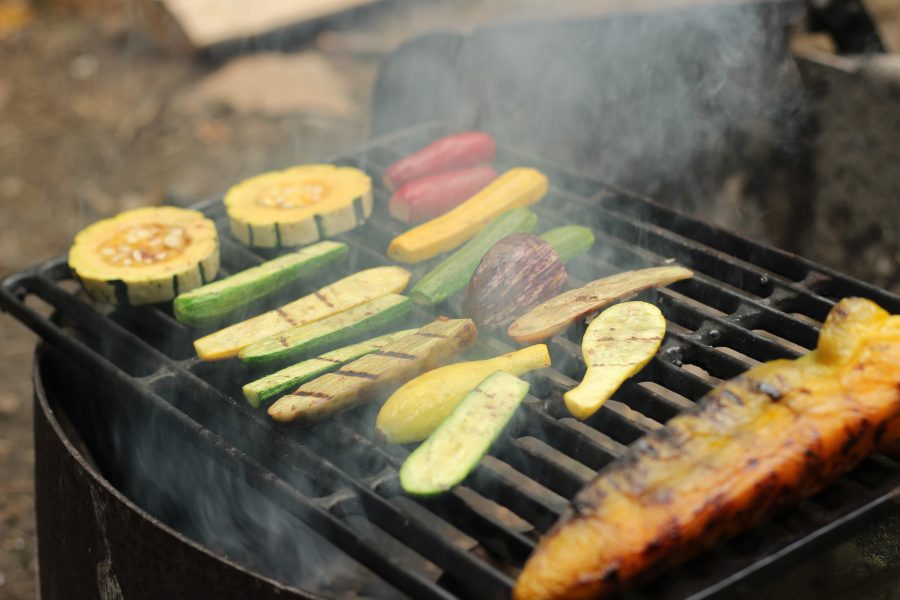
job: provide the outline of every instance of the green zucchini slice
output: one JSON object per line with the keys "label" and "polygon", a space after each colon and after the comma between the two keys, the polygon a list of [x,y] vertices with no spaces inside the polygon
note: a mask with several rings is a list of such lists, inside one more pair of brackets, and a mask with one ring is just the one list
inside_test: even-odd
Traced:
{"label": "green zucchini slice", "polygon": [[538,216],[527,208],[517,208],[502,214],[491,221],[488,225],[461,248],[441,262],[412,288],[410,296],[415,303],[425,305],[438,304],[458,292],[464,290],[485,253],[499,240],[513,233],[527,233],[533,231],[537,224]]}
{"label": "green zucchini slice", "polygon": [[263,403],[318,376],[335,370],[345,364],[381,348],[397,339],[413,333],[416,329],[409,329],[380,336],[328,352],[316,358],[306,360],[244,385],[242,389],[244,396],[252,406],[258,407]]}
{"label": "green zucchini slice", "polygon": [[401,486],[409,495],[428,496],[443,493],[461,482],[477,465],[503,430],[527,394],[529,383],[503,371],[497,371],[485,379],[461,401],[438,429],[407,458],[399,472]]}
{"label": "green zucchini slice", "polygon": [[291,282],[314,273],[326,265],[345,255],[348,250],[345,243],[322,241],[237,273],[231,276],[178,295],[173,304],[174,314],[179,321],[190,325],[201,326],[215,321],[243,306],[266,296]]}
{"label": "green zucchini slice", "polygon": [[253,366],[263,366],[286,361],[311,352],[335,345],[357,335],[377,329],[403,316],[411,311],[412,305],[408,297],[396,294],[387,294],[338,314],[268,337],[247,346],[240,351],[239,358],[246,364]]}

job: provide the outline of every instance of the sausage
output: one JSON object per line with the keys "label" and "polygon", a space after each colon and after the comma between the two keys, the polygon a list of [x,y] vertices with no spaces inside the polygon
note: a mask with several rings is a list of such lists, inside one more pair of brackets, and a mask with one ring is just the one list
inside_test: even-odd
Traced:
{"label": "sausage", "polygon": [[844,299],[831,312],[821,332],[817,351],[795,360],[776,360],[756,367],[710,392],[691,410],[674,418],[663,428],[634,443],[625,454],[602,470],[596,479],[577,495],[570,510],[539,544],[518,578],[514,591],[515,600],[600,598],[609,596],[708,549],[721,540],[756,525],[780,509],[796,503],[828,486],[874,451],[895,442],[884,434],[900,418],[900,316],[891,316],[869,300]]}
{"label": "sausage", "polygon": [[392,217],[407,223],[419,223],[443,214],[474,195],[497,177],[496,171],[491,166],[477,166],[425,176],[404,183],[389,200],[389,210]]}
{"label": "sausage", "polygon": [[470,131],[450,135],[439,139],[422,149],[400,160],[389,167],[384,174],[384,184],[391,191],[414,179],[428,175],[436,174],[471,166],[490,163],[496,154],[496,144],[491,136],[482,132]]}

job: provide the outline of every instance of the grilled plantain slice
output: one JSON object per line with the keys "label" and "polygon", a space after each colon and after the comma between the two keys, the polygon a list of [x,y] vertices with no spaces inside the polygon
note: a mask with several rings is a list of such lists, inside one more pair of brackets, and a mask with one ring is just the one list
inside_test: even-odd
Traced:
{"label": "grilled plantain slice", "polygon": [[666,321],[659,309],[652,304],[634,301],[618,304],[606,309],[593,320],[585,332],[582,343],[583,355],[587,368],[583,381],[564,395],[565,406],[578,419],[585,420],[595,413],[612,394],[621,386],[624,381],[638,372],[649,362],[659,349],[665,333]]}
{"label": "grilled plantain slice", "polygon": [[447,362],[473,344],[477,336],[477,330],[471,319],[452,319],[440,318],[411,334],[399,339],[372,353],[303,385],[293,392],[277,400],[267,411],[274,420],[285,422],[293,421],[310,422],[365,403],[384,393],[388,393],[416,375]]}
{"label": "grilled plantain slice", "polygon": [[756,367],[710,392],[691,410],[670,420],[666,426],[633,444],[627,453],[606,467],[591,484],[575,497],[572,508],[540,543],[517,580],[513,596],[518,600],[604,598],[666,567],[688,559],[729,536],[753,526],[778,510],[822,490],[874,451],[893,441],[900,410],[900,316],[891,316],[868,299],[844,299],[831,311],[821,332],[817,350],[797,360],[776,360]]}
{"label": "grilled plantain slice", "polygon": [[545,340],[562,331],[579,319],[604,308],[617,301],[627,298],[647,289],[664,286],[694,276],[691,271],[677,265],[655,267],[620,273],[593,281],[581,287],[564,292],[535,307],[512,323],[508,329],[509,336],[520,344],[532,344]]}

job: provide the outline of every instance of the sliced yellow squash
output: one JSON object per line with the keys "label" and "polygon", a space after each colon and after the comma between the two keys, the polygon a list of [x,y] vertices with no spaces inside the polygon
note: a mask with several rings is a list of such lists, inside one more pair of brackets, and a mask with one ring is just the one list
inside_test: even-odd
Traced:
{"label": "sliced yellow squash", "polygon": [[387,249],[388,257],[403,263],[417,263],[456,248],[473,237],[484,228],[486,224],[499,215],[515,208],[524,207],[540,201],[547,193],[549,184],[546,175],[532,168],[519,167],[508,170],[470,198],[450,211],[394,238]]}
{"label": "sliced yellow squash", "polygon": [[411,274],[407,270],[394,266],[384,266],[369,269],[355,273],[322,288],[315,292],[274,310],[235,324],[198,339],[193,343],[198,355],[204,361],[220,360],[236,356],[245,347],[257,341],[347,310],[389,293],[400,293],[407,285]]}
{"label": "sliced yellow squash", "polygon": [[180,293],[200,286],[215,278],[219,267],[219,246],[215,224],[198,211],[167,206],[138,208],[95,223],[78,233],[69,253],[69,266],[88,294],[95,299],[107,303],[137,305],[171,300]]}
{"label": "sliced yellow squash", "polygon": [[499,370],[518,376],[533,370],[549,367],[551,363],[547,345],[539,344],[485,360],[461,362],[431,370],[409,381],[395,391],[382,407],[376,418],[376,431],[391,443],[407,443],[424,440],[435,431],[465,397],[489,375]]}
{"label": "sliced yellow squash", "polygon": [[229,189],[224,198],[232,235],[247,246],[270,248],[308,244],[350,230],[363,223],[370,216],[372,209],[372,187],[370,177],[360,169],[324,164],[310,164],[262,174],[243,181]]}
{"label": "sliced yellow squash", "polygon": [[582,342],[583,356],[587,369],[583,380],[579,385],[565,393],[564,400],[567,408],[577,419],[583,420],[593,415],[612,394],[629,378],[641,370],[657,352],[665,335],[666,325],[665,318],[657,307],[646,302],[634,301],[615,305],[601,312],[588,326]]}

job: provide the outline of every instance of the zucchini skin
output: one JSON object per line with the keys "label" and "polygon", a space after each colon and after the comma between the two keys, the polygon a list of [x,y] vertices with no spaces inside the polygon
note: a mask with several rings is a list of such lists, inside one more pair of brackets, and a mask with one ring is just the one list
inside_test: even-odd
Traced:
{"label": "zucchini skin", "polygon": [[578,493],[569,511],[539,544],[520,574],[512,596],[517,600],[607,598],[665,568],[686,561],[719,542],[757,524],[778,511],[820,491],[891,440],[889,430],[900,414],[900,316],[890,316],[871,301],[848,297],[833,307],[822,329],[817,350],[795,360],[777,360],[758,365],[737,378],[727,381],[699,400],[696,406],[670,420],[665,427],[633,443],[626,453],[605,467],[595,481]]}
{"label": "zucchini skin", "polygon": [[194,289],[175,298],[173,305],[174,314],[179,321],[190,325],[201,326],[213,323],[230,313],[283,287],[291,282],[315,273],[324,266],[346,255],[348,251],[346,244],[337,242],[323,241],[293,253],[282,256],[215,282]]}
{"label": "zucchini skin", "polygon": [[445,259],[414,285],[410,292],[410,296],[415,303],[422,305],[434,305],[442,302],[454,294],[464,290],[482,258],[489,249],[506,236],[516,233],[528,233],[534,230],[538,221],[537,215],[526,207],[509,211],[495,218],[480,232],[461,248]]}
{"label": "zucchini skin", "polygon": [[540,235],[540,238],[551,245],[558,256],[561,262],[566,263],[577,256],[587,252],[592,246],[595,240],[593,233],[590,228],[582,226],[572,225],[567,226],[563,226],[552,229]]}
{"label": "zucchini skin", "polygon": [[286,422],[310,423],[368,402],[384,393],[388,393],[409,379],[423,372],[444,364],[471,346],[477,337],[477,329],[471,320],[439,318],[420,329],[389,344],[380,350],[351,362],[334,372],[323,375],[300,386],[297,390],[279,399],[268,408],[268,413],[275,421]]}
{"label": "zucchini skin", "polygon": [[342,342],[357,335],[377,329],[402,317],[412,310],[412,302],[405,296],[394,294],[388,294],[332,316],[265,338],[247,346],[239,352],[239,359],[250,367],[260,367],[281,363]]}
{"label": "zucchini skin", "polygon": [[467,475],[476,467],[505,427],[529,390],[529,383],[503,371],[496,371],[481,382],[455,407],[453,411],[425,442],[420,445],[404,462],[399,472],[401,486],[407,494],[419,496],[434,496],[447,491],[464,480]]}
{"label": "zucchini skin", "polygon": [[345,364],[381,348],[388,343],[414,332],[415,328],[387,334],[329,352],[318,357],[306,360],[244,385],[242,389],[245,398],[254,408],[258,408],[262,403],[323,374],[334,371]]}
{"label": "zucchini skin", "polygon": [[491,163],[496,153],[496,145],[492,137],[488,134],[476,131],[469,131],[449,135],[439,139],[416,152],[398,161],[387,168],[383,177],[385,185],[391,191],[410,181],[424,176],[441,173],[474,165]]}

